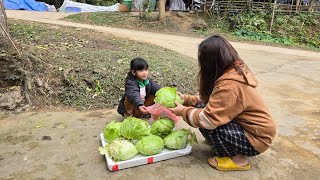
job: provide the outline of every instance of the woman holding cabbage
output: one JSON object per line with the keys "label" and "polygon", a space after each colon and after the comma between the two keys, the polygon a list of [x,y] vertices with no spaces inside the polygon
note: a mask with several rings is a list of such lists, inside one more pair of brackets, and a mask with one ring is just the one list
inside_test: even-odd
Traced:
{"label": "woman holding cabbage", "polygon": [[[254,156],[264,152],[269,148],[273,141],[276,133],[276,127],[275,123],[256,88],[258,84],[256,79],[253,74],[241,59],[236,51],[227,40],[222,37],[214,35],[208,38],[199,45],[198,53],[199,73],[200,86],[199,91],[200,97],[180,94],[181,98],[184,100],[183,105],[176,102],[177,107],[169,109],[175,114],[181,116],[189,125],[199,129],[204,137],[213,147],[217,156],[208,159],[209,164],[216,169],[221,170],[247,170],[251,168],[246,156]],[[204,108],[195,108],[200,103],[206,104]]]}

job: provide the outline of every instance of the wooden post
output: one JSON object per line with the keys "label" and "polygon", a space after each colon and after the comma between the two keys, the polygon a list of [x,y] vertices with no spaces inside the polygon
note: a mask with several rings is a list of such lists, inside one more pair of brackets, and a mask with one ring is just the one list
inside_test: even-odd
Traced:
{"label": "wooden post", "polygon": [[275,11],[277,5],[275,4],[277,4],[277,0],[275,0],[274,3],[272,14],[272,16],[270,24],[270,28],[269,32],[271,35],[272,31],[272,28],[274,19]]}
{"label": "wooden post", "polygon": [[200,19],[199,18],[199,10],[196,10],[196,20]]}
{"label": "wooden post", "polygon": [[297,0],[296,3],[296,12],[300,11],[300,0]]}
{"label": "wooden post", "polygon": [[315,0],[310,0],[310,2],[308,10],[309,12],[313,12],[314,8],[314,6]]}
{"label": "wooden post", "polygon": [[229,0],[226,8],[224,12],[224,18],[226,19],[228,11],[229,11],[229,5],[232,3],[231,0]]}

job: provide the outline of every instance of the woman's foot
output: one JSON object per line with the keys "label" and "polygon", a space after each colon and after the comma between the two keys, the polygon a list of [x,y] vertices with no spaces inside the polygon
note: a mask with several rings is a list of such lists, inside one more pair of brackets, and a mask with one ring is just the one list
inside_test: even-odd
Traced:
{"label": "woman's foot", "polygon": [[[231,157],[231,159],[237,166],[242,167],[246,166],[250,163],[249,162],[244,156],[240,155],[235,155],[237,156]],[[211,163],[216,166],[217,164],[216,157],[211,157],[213,158],[210,158]]]}
{"label": "woman's foot", "polygon": [[245,157],[241,155],[237,155],[231,158],[233,162],[237,165],[241,167],[247,166],[249,163],[248,159]]}

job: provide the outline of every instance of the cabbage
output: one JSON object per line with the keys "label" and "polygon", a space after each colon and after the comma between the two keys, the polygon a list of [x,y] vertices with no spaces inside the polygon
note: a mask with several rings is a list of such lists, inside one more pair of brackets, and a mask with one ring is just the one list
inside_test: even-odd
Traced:
{"label": "cabbage", "polygon": [[[175,130],[173,131],[163,139],[165,147],[169,148],[170,149],[181,149],[185,148],[188,142],[191,144],[193,144],[198,143],[196,137],[195,133],[193,132],[189,129],[182,129],[180,130]],[[189,137],[190,135],[190,139]]]}
{"label": "cabbage", "polygon": [[135,145],[139,153],[143,154],[144,155],[152,155],[159,154],[162,150],[164,147],[164,143],[162,138],[158,136],[154,135],[149,135],[144,137],[138,141],[137,141]]}
{"label": "cabbage", "polygon": [[180,103],[181,105],[183,102],[183,101],[176,93],[176,88],[164,87],[163,87],[156,92],[154,101],[159,104],[167,107],[170,108],[176,107],[176,106],[174,102],[176,101]]}
{"label": "cabbage", "polygon": [[103,132],[104,137],[107,142],[109,142],[109,143],[118,138],[121,137],[120,131],[121,123],[122,122],[117,122],[113,121],[109,123],[108,123],[104,129]]}
{"label": "cabbage", "polygon": [[[174,100],[181,104],[183,104],[183,100],[180,96],[176,94],[176,100]],[[176,106],[177,105],[173,106],[176,107]]]}
{"label": "cabbage", "polygon": [[151,126],[151,134],[159,136],[163,138],[170,133],[173,129],[175,125],[174,121],[170,119],[166,118],[161,118],[161,119],[154,121]]}
{"label": "cabbage", "polygon": [[148,123],[138,118],[132,117],[127,117],[122,123],[120,128],[120,132],[122,136],[128,139],[133,140],[138,140],[142,138],[144,136],[146,136],[150,134],[150,130],[148,127]]}
{"label": "cabbage", "polygon": [[99,147],[100,154],[108,154],[108,156],[112,158],[115,161],[121,161],[130,159],[134,157],[138,152],[134,144],[128,140],[119,138],[113,141],[109,144],[106,145],[105,148]]}

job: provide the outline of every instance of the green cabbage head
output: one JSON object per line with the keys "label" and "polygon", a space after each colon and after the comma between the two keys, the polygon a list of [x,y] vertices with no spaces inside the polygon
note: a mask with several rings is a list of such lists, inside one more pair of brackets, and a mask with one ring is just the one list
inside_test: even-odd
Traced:
{"label": "green cabbage head", "polygon": [[164,147],[164,143],[162,138],[158,136],[154,135],[148,135],[150,136],[146,136],[141,139],[137,141],[135,145],[139,153],[143,154],[144,155],[153,155],[158,154],[163,151],[162,150]]}
{"label": "green cabbage head", "polygon": [[195,133],[193,132],[189,129],[183,129],[179,130],[174,130],[162,140],[164,140],[165,147],[169,148],[170,149],[182,149],[186,147],[187,143],[193,144],[198,143],[196,137]]}
{"label": "green cabbage head", "polygon": [[122,122],[117,122],[113,121],[109,123],[105,126],[105,127],[103,131],[103,134],[106,141],[109,142],[109,143],[118,138],[121,137],[120,131],[121,123]]}
{"label": "green cabbage head", "polygon": [[122,161],[130,159],[134,157],[138,152],[134,144],[128,140],[121,138],[117,139],[116,139],[109,144],[106,145],[105,148],[100,147],[99,150],[101,155],[105,154],[109,154],[107,155],[112,158],[115,161]]}
{"label": "green cabbage head", "polygon": [[161,118],[161,119],[154,121],[151,126],[151,134],[159,136],[163,138],[170,133],[173,129],[175,125],[175,122],[172,120],[168,118]]}
{"label": "green cabbage head", "polygon": [[146,136],[150,134],[150,130],[147,122],[138,118],[132,117],[127,117],[122,123],[120,128],[120,132],[122,136],[130,140],[139,140],[144,136]]}
{"label": "green cabbage head", "polygon": [[180,96],[176,94],[176,88],[167,87],[163,87],[156,92],[154,101],[159,104],[169,108],[177,107],[176,106],[174,102],[176,101],[180,103],[181,105],[183,102],[183,101],[180,97]]}

